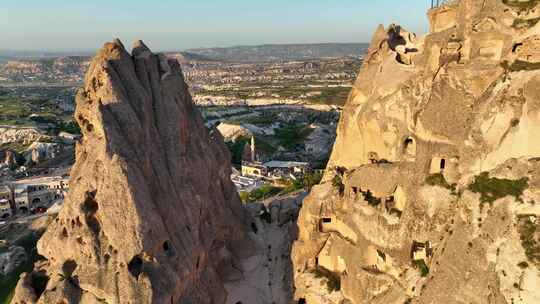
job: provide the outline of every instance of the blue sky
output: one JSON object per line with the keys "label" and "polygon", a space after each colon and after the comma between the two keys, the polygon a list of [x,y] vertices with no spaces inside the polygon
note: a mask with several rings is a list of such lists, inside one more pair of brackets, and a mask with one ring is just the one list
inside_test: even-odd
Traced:
{"label": "blue sky", "polygon": [[377,24],[399,23],[412,32],[422,33],[427,31],[427,18],[425,14],[430,0],[215,0],[0,0],[0,49],[39,50],[93,50],[114,37],[120,37],[127,45],[136,39],[142,39],[154,50],[178,50],[196,47],[247,45],[271,43],[361,42],[368,42]]}

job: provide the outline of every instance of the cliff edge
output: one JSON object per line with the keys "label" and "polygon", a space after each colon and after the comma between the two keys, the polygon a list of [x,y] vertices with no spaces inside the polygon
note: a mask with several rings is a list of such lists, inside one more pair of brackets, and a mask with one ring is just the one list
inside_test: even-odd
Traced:
{"label": "cliff edge", "polygon": [[337,138],[323,182],[314,188],[303,204],[298,223],[300,231],[292,252],[297,300],[311,303],[540,303],[540,230],[538,226],[540,210],[540,120],[540,9],[538,1],[461,0],[450,1],[429,11],[430,33],[420,38],[397,25],[377,29],[340,121]]}

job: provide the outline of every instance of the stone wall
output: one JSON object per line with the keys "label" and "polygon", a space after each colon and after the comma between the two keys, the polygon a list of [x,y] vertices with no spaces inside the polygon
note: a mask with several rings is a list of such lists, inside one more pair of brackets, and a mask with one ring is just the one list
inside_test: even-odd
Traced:
{"label": "stone wall", "polygon": [[434,33],[443,31],[451,28],[457,25],[457,20],[458,16],[456,7],[452,6],[447,6],[445,5],[440,7],[432,9],[428,13],[429,20],[430,24],[430,33]]}

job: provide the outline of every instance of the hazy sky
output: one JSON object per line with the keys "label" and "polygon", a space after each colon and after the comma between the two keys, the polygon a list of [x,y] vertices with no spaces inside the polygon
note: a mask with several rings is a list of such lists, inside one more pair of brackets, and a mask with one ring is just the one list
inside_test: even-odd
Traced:
{"label": "hazy sky", "polygon": [[399,23],[409,30],[420,33],[427,32],[427,19],[425,14],[430,1],[426,0],[221,0],[0,0],[0,49],[37,50],[94,50],[113,37],[119,37],[129,46],[134,39],[143,39],[154,50],[178,50],[196,47],[246,45],[272,43],[360,42],[368,42],[377,24]]}

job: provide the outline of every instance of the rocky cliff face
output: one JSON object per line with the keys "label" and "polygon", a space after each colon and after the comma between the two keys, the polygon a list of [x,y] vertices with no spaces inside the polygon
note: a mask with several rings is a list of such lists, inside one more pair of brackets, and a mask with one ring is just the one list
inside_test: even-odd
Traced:
{"label": "rocky cliff face", "polygon": [[343,112],[334,149],[323,184],[314,188],[304,203],[298,223],[300,231],[292,253],[297,298],[314,303],[540,303],[540,230],[537,225],[540,212],[540,142],[537,137],[540,130],[540,30],[538,1],[460,0],[428,11],[432,31],[424,37],[418,37],[398,26],[380,27],[375,34],[360,74]]}
{"label": "rocky cliff face", "polygon": [[77,96],[76,118],[84,135],[77,146],[76,161],[71,173],[70,190],[60,214],[38,243],[38,251],[47,261],[22,279],[12,303],[224,303],[226,294],[221,277],[240,251],[245,237],[245,214],[230,178],[230,156],[218,131],[207,131],[198,110],[194,106],[177,62],[154,54],[141,42],[136,43],[130,55],[118,40],[104,46],[93,60],[87,73],[84,88]]}

